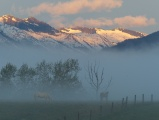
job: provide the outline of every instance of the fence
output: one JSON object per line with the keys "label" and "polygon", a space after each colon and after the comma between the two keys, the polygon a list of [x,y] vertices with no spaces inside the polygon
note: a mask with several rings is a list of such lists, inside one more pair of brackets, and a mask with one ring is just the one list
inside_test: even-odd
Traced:
{"label": "fence", "polygon": [[[97,116],[99,119],[102,115],[111,114],[117,111],[123,110],[127,109],[129,105],[134,106],[138,105],[136,104],[140,104],[144,105],[146,103],[154,103],[154,98],[153,94],[150,95],[150,99],[145,101],[145,95],[143,94],[140,96],[138,96],[140,99],[139,98],[137,102],[137,95],[134,95],[134,99],[133,100],[129,100],[129,99],[127,95],[126,97],[121,99],[121,103],[120,101],[116,102],[109,102],[111,101],[107,102],[104,101],[100,102],[100,103],[98,107],[98,109],[90,109],[86,116],[87,116],[87,120],[96,120]],[[85,113],[81,113],[80,110],[77,114],[77,116],[75,120],[83,120],[83,117],[82,117],[84,114]],[[66,116],[65,115],[63,120],[70,120],[70,118]],[[57,120],[59,120],[58,118]]]}

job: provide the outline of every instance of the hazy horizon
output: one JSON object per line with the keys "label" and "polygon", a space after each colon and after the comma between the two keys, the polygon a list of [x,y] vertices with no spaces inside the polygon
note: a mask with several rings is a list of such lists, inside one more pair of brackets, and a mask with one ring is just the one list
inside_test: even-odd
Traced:
{"label": "hazy horizon", "polygon": [[[73,49],[69,50],[70,51],[64,50],[52,49],[48,51],[37,49],[24,48],[24,45],[20,49],[8,48],[5,46],[0,48],[0,56],[1,54],[0,63],[0,68],[9,63],[15,64],[18,68],[23,64],[27,64],[34,67],[38,63],[44,60],[47,62],[56,62],[61,60],[64,61],[71,58],[78,60],[81,68],[79,75],[79,79],[83,84],[86,93],[85,97],[82,97],[83,94],[76,96],[74,100],[82,99],[91,100],[96,99],[95,91],[93,90],[88,82],[88,74],[86,70],[88,63],[97,63],[100,69],[104,68],[104,78],[106,81],[102,86],[100,91],[103,91],[107,82],[112,78],[112,83],[109,89],[109,100],[120,100],[124,97],[128,96],[132,101],[135,94],[140,98],[143,93],[149,100],[150,95],[154,93],[154,100],[159,100],[158,87],[159,81],[158,82],[159,74],[158,75],[159,68],[158,64],[159,58],[158,53],[159,49],[155,47],[142,50],[112,51],[106,51],[98,52],[100,51],[86,52],[78,52]],[[111,29],[120,27],[149,34],[158,31],[159,25],[158,10],[157,10],[159,2],[158,0],[152,0],[154,1],[146,0],[132,0],[134,1],[126,0],[41,0],[33,1],[29,0],[25,1],[17,0],[9,1],[11,0],[1,0],[0,9],[0,16],[7,14],[10,14],[18,18],[26,18],[32,16],[53,26],[54,28],[65,27],[81,26],[95,28]],[[70,100],[71,94],[64,99],[60,96],[54,91],[51,96],[58,95],[54,98],[58,100],[62,99],[65,100]],[[4,96],[8,95],[10,99],[13,97],[17,99],[14,95],[14,91],[12,95],[8,94],[11,92],[7,91],[0,91]],[[28,93],[31,99],[33,98],[32,93],[30,93],[35,91],[31,89]],[[103,46],[100,43],[99,46]],[[106,44],[104,40],[104,45]]]}
{"label": "hazy horizon", "polygon": [[[64,61],[71,58],[79,60],[79,64],[81,68],[81,70],[79,74],[79,80],[82,82],[87,94],[85,98],[80,98],[81,100],[83,99],[87,100],[96,99],[95,91],[91,87],[88,81],[88,74],[86,70],[86,67],[87,69],[89,63],[93,64],[96,63],[99,65],[99,69],[105,68],[104,69],[104,78],[106,83],[103,83],[103,84],[100,91],[103,91],[108,82],[111,78],[112,76],[112,81],[111,85],[108,90],[109,92],[109,101],[116,100],[120,100],[124,97],[129,96],[129,99],[133,100],[133,98],[135,94],[137,95],[139,100],[140,100],[142,94],[145,94],[146,100],[150,99],[150,95],[154,93],[154,100],[159,100],[159,98],[158,91],[159,91],[158,87],[159,81],[158,82],[159,74],[158,75],[159,68],[158,64],[159,58],[158,54],[159,49],[155,49],[147,51],[130,51],[116,52],[118,51],[110,52],[87,53],[89,54],[83,53],[79,53],[73,52],[71,53],[66,51],[59,54],[48,52],[43,52],[35,50],[36,51],[27,49],[29,50],[23,51],[13,51],[13,50],[9,52],[1,51],[1,56],[3,52],[3,58],[1,58],[0,63],[1,61],[0,68],[2,68],[6,63],[11,63],[19,67],[23,64],[27,64],[34,67],[38,63],[44,60],[47,62],[53,62],[53,63],[61,60]],[[58,95],[57,95],[55,100],[59,100]],[[67,98],[68,100],[71,98]],[[77,98],[78,99],[79,95]]]}

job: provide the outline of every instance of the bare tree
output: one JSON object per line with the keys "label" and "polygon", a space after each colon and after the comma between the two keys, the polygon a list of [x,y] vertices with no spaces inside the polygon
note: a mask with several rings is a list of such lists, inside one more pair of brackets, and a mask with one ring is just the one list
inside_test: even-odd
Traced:
{"label": "bare tree", "polygon": [[109,80],[107,85],[105,89],[104,90],[104,91],[108,91],[109,86],[110,87],[112,79],[112,76],[110,80]]}
{"label": "bare tree", "polygon": [[109,80],[107,85],[105,89],[103,90],[105,91],[100,92],[100,98],[101,102],[105,97],[106,102],[108,99],[109,92],[108,89],[110,86],[112,80],[112,76],[110,80]]}
{"label": "bare tree", "polygon": [[[99,91],[103,83],[104,79],[104,67],[101,69],[99,69],[99,64],[98,66],[95,62],[95,64],[88,64],[87,69],[89,80],[90,85],[95,89],[96,93],[97,97],[99,92]],[[112,77],[110,81],[109,80],[107,85],[105,89],[106,92],[109,87],[112,79]]]}
{"label": "bare tree", "polygon": [[87,70],[88,72],[89,82],[91,85],[95,90],[97,95],[98,95],[99,90],[102,83],[104,79],[103,76],[104,72],[104,68],[103,67],[100,74],[99,71],[99,66],[97,66],[96,62],[94,65],[90,64],[92,65],[88,64]]}

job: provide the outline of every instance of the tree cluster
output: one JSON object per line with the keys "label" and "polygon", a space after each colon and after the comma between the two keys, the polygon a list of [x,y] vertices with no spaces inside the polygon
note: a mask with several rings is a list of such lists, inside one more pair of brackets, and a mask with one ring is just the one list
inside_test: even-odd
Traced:
{"label": "tree cluster", "polygon": [[1,68],[0,73],[0,86],[3,87],[15,87],[22,86],[27,88],[32,87],[45,87],[50,88],[48,87],[54,88],[59,87],[57,88],[64,89],[77,89],[81,87],[82,87],[82,85],[80,81],[79,82],[78,74],[80,70],[78,60],[74,59],[69,59],[65,61],[59,61],[55,63],[49,63],[45,61],[43,61],[39,63],[34,67],[30,67],[26,64],[23,64],[19,69],[18,67],[10,63],[8,63],[3,67]]}

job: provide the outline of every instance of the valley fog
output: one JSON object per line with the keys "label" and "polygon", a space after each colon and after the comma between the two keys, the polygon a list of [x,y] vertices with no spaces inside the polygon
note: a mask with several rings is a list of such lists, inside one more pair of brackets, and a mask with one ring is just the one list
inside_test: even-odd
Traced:
{"label": "valley fog", "polygon": [[[104,91],[110,79],[112,78],[111,84],[108,89],[109,93],[108,101],[116,100],[120,100],[124,97],[128,96],[130,100],[134,100],[134,95],[137,95],[137,100],[141,100],[143,94],[145,94],[145,100],[150,100],[150,95],[153,94],[154,96],[154,100],[159,100],[159,63],[158,65],[159,58],[158,54],[157,54],[159,50],[157,49],[141,51],[127,51],[99,52],[92,52],[86,53],[86,52],[54,51],[47,51],[28,49],[18,50],[8,49],[6,50],[4,49],[0,51],[1,56],[0,59],[0,69],[8,63],[11,63],[15,65],[19,68],[23,64],[25,63],[32,67],[37,66],[35,65],[43,60],[47,62],[51,62],[53,63],[59,61],[64,61],[71,58],[73,59],[77,59],[79,63],[79,66],[81,69],[78,75],[79,80],[82,82],[83,88],[81,91],[76,93],[68,91],[61,91],[57,89],[51,88],[50,89],[46,88],[46,90],[55,101],[67,101],[71,100],[75,101],[80,100],[95,100],[99,99],[96,94],[94,88],[92,88],[89,82],[88,72],[87,69],[89,64],[97,64],[99,71],[100,76],[102,68],[104,68],[104,80],[100,88],[99,92]],[[17,88],[6,88],[2,87],[0,100],[34,100],[33,94],[39,90],[35,87],[28,89],[21,89],[25,87]]]}

